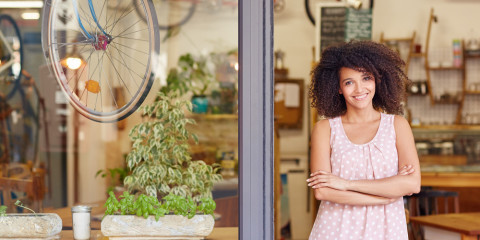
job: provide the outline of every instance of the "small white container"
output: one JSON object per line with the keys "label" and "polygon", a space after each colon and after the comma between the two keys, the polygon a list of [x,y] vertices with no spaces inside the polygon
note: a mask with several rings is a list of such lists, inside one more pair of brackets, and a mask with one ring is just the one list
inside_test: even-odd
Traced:
{"label": "small white container", "polygon": [[87,206],[75,206],[70,210],[72,211],[73,231],[74,239],[79,240],[83,240],[90,239],[90,223],[91,207]]}

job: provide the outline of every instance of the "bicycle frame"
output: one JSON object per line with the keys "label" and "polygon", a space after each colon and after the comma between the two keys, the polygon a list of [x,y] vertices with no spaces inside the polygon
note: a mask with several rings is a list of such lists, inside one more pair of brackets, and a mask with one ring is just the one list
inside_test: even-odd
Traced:
{"label": "bicycle frame", "polygon": [[10,67],[14,64],[14,60],[12,56],[14,51],[13,50],[7,41],[5,37],[1,31],[0,32],[0,40],[3,44],[5,46],[6,54],[3,55],[10,56],[7,62],[0,65],[0,73],[4,71]]}
{"label": "bicycle frame", "polygon": [[[77,0],[72,0],[73,4],[74,11],[77,18],[77,20],[82,31],[82,34],[87,38],[91,40],[96,40],[96,37],[91,35],[84,27],[78,12],[77,5]],[[105,36],[109,36],[101,26],[98,21],[94,9],[92,2],[92,0],[88,0],[89,9],[93,19],[95,22],[97,26]]]}

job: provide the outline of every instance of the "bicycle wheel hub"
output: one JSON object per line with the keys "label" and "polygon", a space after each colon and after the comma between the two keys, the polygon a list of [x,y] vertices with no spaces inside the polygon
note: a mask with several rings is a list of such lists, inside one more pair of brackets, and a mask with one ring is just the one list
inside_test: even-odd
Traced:
{"label": "bicycle wheel hub", "polygon": [[99,35],[96,40],[95,43],[92,44],[96,50],[106,50],[108,43],[110,42],[109,37],[108,37],[104,35]]}

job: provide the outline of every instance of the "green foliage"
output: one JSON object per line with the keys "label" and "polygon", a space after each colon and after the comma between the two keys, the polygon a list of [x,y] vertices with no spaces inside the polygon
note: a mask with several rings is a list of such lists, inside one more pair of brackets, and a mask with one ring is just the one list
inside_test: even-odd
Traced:
{"label": "green foliage", "polygon": [[18,199],[15,203],[16,206],[23,208],[30,211],[36,215],[36,212],[33,210],[23,205],[23,203],[19,200]]}
{"label": "green foliage", "polygon": [[[95,175],[95,178],[99,176],[103,178],[109,177],[111,180],[111,184],[112,185],[107,188],[107,192],[113,191],[114,187],[117,186],[118,183],[123,184],[125,178],[130,172],[128,168],[129,167],[119,167],[117,168],[111,168],[98,170]],[[125,156],[126,158],[126,153]]]}
{"label": "green foliage", "polygon": [[187,125],[196,123],[192,119],[186,118],[184,108],[191,112],[192,106],[190,102],[178,99],[178,92],[166,94],[159,92],[158,97],[152,104],[143,107],[144,115],[148,116],[152,121],[144,122],[134,126],[129,135],[132,142],[132,149],[126,159],[127,165],[133,173],[125,178],[124,183],[130,191],[139,190],[146,193],[150,196],[157,196],[162,197],[172,194],[186,198],[191,198],[196,202],[203,198],[211,197],[211,191],[214,182],[221,180],[221,176],[218,172],[219,168],[218,164],[211,166],[200,160],[192,161],[189,151],[188,139],[192,138],[197,142],[197,137],[188,131]]}
{"label": "green foliage", "polygon": [[199,212],[205,214],[212,214],[216,206],[215,202],[210,198],[202,198],[198,204],[190,197],[185,198],[185,197],[170,194],[166,196],[160,201],[155,197],[142,194],[136,197],[125,191],[120,197],[120,201],[116,198],[113,192],[109,192],[110,197],[107,200],[105,204],[106,210],[105,215],[112,215],[118,213],[122,215],[132,215],[143,216],[144,218],[148,218],[148,216],[155,216],[156,221],[157,221],[166,214],[172,213],[176,215],[181,215],[192,219],[196,213]]}
{"label": "green foliage", "polygon": [[0,217],[5,216],[6,216],[6,212],[7,206],[2,206],[4,205],[0,206]]}
{"label": "green foliage", "polygon": [[188,53],[179,57],[178,63],[176,68],[171,69],[167,77],[167,86],[162,87],[161,91],[165,94],[174,91],[179,93],[177,94],[183,95],[191,90],[195,95],[204,95],[209,87],[214,81],[214,76],[209,66],[209,60],[206,56],[201,56],[195,57]]}

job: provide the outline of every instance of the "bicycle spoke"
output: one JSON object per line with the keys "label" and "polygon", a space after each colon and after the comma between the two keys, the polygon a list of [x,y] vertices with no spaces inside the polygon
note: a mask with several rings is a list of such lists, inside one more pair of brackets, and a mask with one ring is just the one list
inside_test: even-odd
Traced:
{"label": "bicycle spoke", "polygon": [[119,45],[128,48],[126,49],[131,49],[136,51],[140,53],[142,53],[149,56],[150,54],[146,52],[144,52],[134,48],[132,48],[123,44],[121,44],[117,42],[113,44],[117,44]]}
{"label": "bicycle spoke", "polygon": [[[140,87],[137,82],[133,80],[132,70],[133,71],[131,68],[129,68],[125,60],[119,52],[119,55],[123,62],[124,67],[127,68],[128,72],[129,71],[131,79],[137,86],[138,87]],[[143,76],[139,76],[141,80],[142,77]],[[118,48],[117,51],[118,53]],[[113,59],[113,54],[112,57]],[[118,59],[117,61],[119,61]]]}
{"label": "bicycle spoke", "polygon": [[[88,62],[92,55],[94,51],[92,51],[89,56],[85,61],[86,62]],[[72,90],[72,94],[76,89],[78,84],[78,80],[75,84],[75,88]],[[85,69],[85,66],[82,70],[81,74],[80,72],[80,77],[81,77]],[[67,81],[68,86],[69,84],[69,83],[71,79]]]}
{"label": "bicycle spoke", "polygon": [[[113,31],[115,27],[118,23],[119,22],[133,11],[134,10],[132,7],[128,13],[124,15],[124,14],[126,10],[126,8],[120,17],[117,19],[115,19],[115,22],[114,22],[112,27],[110,31],[113,32]],[[109,27],[108,25],[107,27]]]}
{"label": "bicycle spoke", "polygon": [[[112,86],[111,88],[110,83],[107,79],[107,83],[111,93],[112,98],[116,107],[118,108],[118,107],[115,97],[113,93]],[[109,59],[112,64],[112,66],[114,66],[112,62],[108,56],[108,55],[107,53],[107,58]],[[115,68],[115,70],[118,76],[118,72]]]}
{"label": "bicycle spoke", "polygon": [[[100,95],[101,103],[101,108],[103,112],[103,108],[102,93],[102,89],[100,89],[99,94],[97,94],[95,101],[94,109],[96,112],[97,106],[97,104],[99,95]],[[98,61],[100,66],[103,66],[103,57],[105,54],[105,52],[103,52],[101,59],[99,56],[97,59]],[[100,71],[99,78],[99,85],[102,86],[102,72],[104,71]]]}
{"label": "bicycle spoke", "polygon": [[148,31],[148,28],[144,28],[146,29],[142,29],[135,31],[131,32],[120,35],[112,36],[112,37],[116,38],[125,36],[135,33],[143,31]]}
{"label": "bicycle spoke", "polygon": [[124,39],[135,40],[145,42],[150,42],[148,40],[135,38],[123,37],[116,37],[119,38]]}
{"label": "bicycle spoke", "polygon": [[119,35],[123,34],[125,32],[129,29],[136,25],[137,23],[141,21],[142,20],[138,20],[138,21],[134,23],[129,27],[122,32],[117,35]]}
{"label": "bicycle spoke", "polygon": [[[104,1],[104,5],[103,3],[102,7],[100,11],[100,14],[97,19],[98,20],[100,20],[102,16],[104,8],[106,4],[106,1]],[[104,29],[105,31],[107,30],[105,29]],[[106,16],[106,13],[105,14]]]}
{"label": "bicycle spoke", "polygon": [[115,43],[113,44],[112,45],[112,46],[119,50],[121,53],[133,60],[142,65],[146,67],[147,66],[143,63],[139,61],[136,58],[132,57],[121,50],[115,47]]}
{"label": "bicycle spoke", "polygon": [[130,91],[130,90],[121,76],[119,72],[115,66],[115,65],[110,57],[108,53],[107,52],[107,57],[110,61],[112,63],[113,69],[114,67],[116,74],[117,72],[117,75],[124,85],[129,93],[132,98],[133,96]]}
{"label": "bicycle spoke", "polygon": [[[83,20],[87,21],[88,25],[90,26],[90,30],[91,30],[95,29],[96,25],[91,22],[89,18],[83,17]],[[80,9],[86,17],[87,16],[92,16],[89,14],[91,14],[89,10],[88,15],[85,11],[81,6]],[[82,16],[79,17],[82,19]],[[93,22],[93,19],[92,20]]]}

